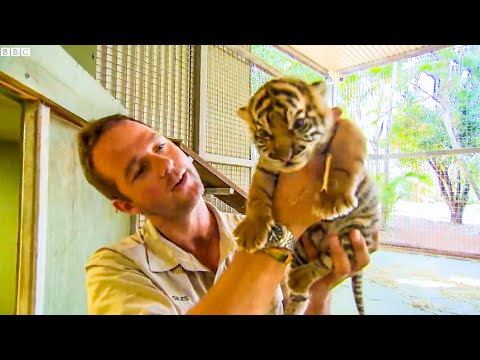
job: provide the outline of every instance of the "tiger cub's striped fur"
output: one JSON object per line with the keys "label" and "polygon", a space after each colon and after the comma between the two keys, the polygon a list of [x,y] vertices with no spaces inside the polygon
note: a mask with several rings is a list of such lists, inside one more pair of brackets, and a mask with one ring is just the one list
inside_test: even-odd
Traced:
{"label": "tiger cub's striped fur", "polygon": [[[378,208],[378,199],[375,185],[370,176],[365,176],[358,186],[356,192],[359,205],[347,214],[334,219],[321,221],[311,226],[302,236],[310,239],[320,251],[318,257],[313,261],[309,262],[301,242],[297,242],[291,267],[288,274],[288,289],[290,293],[285,310],[285,314],[302,314],[308,304],[308,295],[310,287],[315,281],[328,274],[333,267],[327,240],[327,234],[336,233],[351,262],[353,261],[354,253],[350,240],[350,230],[359,228],[366,241],[370,254],[377,250],[377,239],[373,233],[380,225],[380,216]],[[365,314],[362,292],[362,270],[352,276],[352,288],[357,309],[360,315]]]}
{"label": "tiger cub's striped fur", "polygon": [[[369,231],[376,225],[378,219],[375,188],[369,178],[364,165],[366,154],[365,138],[359,129],[351,122],[343,119],[336,122],[326,100],[326,84],[322,81],[311,84],[292,78],[278,78],[265,83],[251,98],[248,105],[238,110],[238,114],[248,125],[255,145],[259,152],[259,160],[253,176],[248,198],[245,218],[234,231],[239,247],[251,251],[261,248],[266,242],[267,234],[274,222],[272,215],[272,201],[279,172],[290,172],[300,170],[312,156],[328,152],[332,155],[327,191],[321,191],[323,179],[311,185],[318,188],[315,211],[318,217],[325,220],[310,228],[305,236],[311,236],[322,251],[317,261],[308,263],[299,243],[298,250],[288,276],[288,287],[292,295],[289,299],[286,313],[297,313],[300,306],[306,303],[297,299],[304,299],[312,283],[317,279],[327,274],[331,269],[331,260],[323,239],[328,232],[333,231],[339,235],[348,255],[352,257],[353,253],[348,236],[348,230],[353,227],[359,228],[367,240],[370,250],[374,250],[376,246]],[[357,284],[361,277],[357,276],[351,279]]]}

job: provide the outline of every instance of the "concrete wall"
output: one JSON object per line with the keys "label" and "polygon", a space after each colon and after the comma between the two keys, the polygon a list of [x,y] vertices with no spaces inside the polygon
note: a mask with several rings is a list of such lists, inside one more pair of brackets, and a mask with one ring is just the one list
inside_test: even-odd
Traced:
{"label": "concrete wall", "polygon": [[43,314],[87,314],[85,280],[85,263],[94,250],[105,244],[120,240],[129,234],[129,217],[121,213],[116,213],[111,203],[92,187],[85,179],[80,166],[76,144],[77,127],[52,114],[50,124],[49,141],[48,201],[45,279]]}
{"label": "concrete wall", "polygon": [[97,45],[62,45],[63,49],[80,65],[95,79],[96,61],[96,51]]}

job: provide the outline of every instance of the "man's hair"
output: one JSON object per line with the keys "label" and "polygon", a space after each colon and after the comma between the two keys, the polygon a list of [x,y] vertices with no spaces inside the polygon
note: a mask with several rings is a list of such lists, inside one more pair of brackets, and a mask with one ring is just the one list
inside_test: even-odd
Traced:
{"label": "man's hair", "polygon": [[133,118],[120,114],[115,114],[97,120],[90,123],[81,129],[77,137],[79,156],[84,175],[89,183],[110,200],[119,199],[129,201],[130,199],[121,193],[114,181],[107,179],[98,172],[94,165],[92,154],[95,146],[104,133],[123,122],[128,121],[136,122],[148,127],[146,124]]}

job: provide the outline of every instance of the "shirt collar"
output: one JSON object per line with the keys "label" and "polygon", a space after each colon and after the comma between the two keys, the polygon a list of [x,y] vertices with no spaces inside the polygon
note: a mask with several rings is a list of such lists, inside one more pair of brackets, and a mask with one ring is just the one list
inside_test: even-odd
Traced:
{"label": "shirt collar", "polygon": [[[149,267],[152,272],[162,272],[170,270],[180,265],[186,270],[191,271],[211,271],[202,264],[191,254],[182,249],[159,233],[151,221],[147,219],[140,232],[145,242]],[[220,242],[220,259],[218,269],[223,268],[229,260],[230,256],[237,248],[230,226],[225,226],[228,221],[227,214],[219,211],[215,206],[208,202],[206,202],[208,208],[214,214],[219,228]]]}

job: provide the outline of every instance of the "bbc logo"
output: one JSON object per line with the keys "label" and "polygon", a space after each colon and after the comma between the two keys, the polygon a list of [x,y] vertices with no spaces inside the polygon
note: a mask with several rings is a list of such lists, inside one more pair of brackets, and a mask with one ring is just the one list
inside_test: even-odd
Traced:
{"label": "bbc logo", "polygon": [[31,52],[31,49],[29,48],[0,48],[0,56],[30,56]]}

